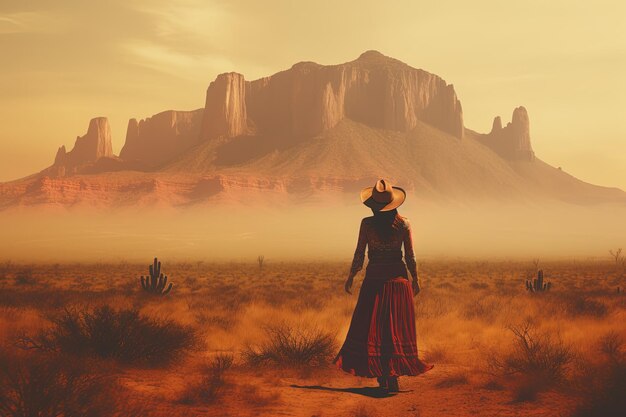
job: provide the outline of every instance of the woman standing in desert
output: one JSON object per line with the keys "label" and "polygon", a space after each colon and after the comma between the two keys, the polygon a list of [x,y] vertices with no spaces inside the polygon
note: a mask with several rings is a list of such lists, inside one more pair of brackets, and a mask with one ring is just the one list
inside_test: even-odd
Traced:
{"label": "woman standing in desert", "polygon": [[[413,249],[411,229],[408,220],[398,214],[397,209],[405,200],[406,194],[403,189],[391,185],[388,181],[381,179],[376,184],[361,191],[361,201],[372,210],[374,215],[361,221],[357,246],[349,275],[345,283],[345,291],[351,294],[354,276],[362,269],[367,246],[369,262],[346,339],[335,360],[336,366],[356,376],[377,377],[379,386],[391,393],[399,392],[398,377],[403,375],[416,376],[433,368],[418,358],[413,298],[420,290],[416,262]],[[402,245],[404,245],[404,263],[402,257]],[[409,282],[408,271],[413,279]]]}

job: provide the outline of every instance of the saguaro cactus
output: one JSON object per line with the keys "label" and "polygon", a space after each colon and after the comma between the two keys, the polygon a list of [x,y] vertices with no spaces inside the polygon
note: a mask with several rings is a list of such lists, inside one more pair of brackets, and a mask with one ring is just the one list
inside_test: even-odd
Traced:
{"label": "saguaro cactus", "polygon": [[258,265],[259,265],[259,269],[262,269],[263,267],[264,257],[263,255],[259,255],[257,259]]}
{"label": "saguaro cactus", "polygon": [[148,292],[152,294],[159,295],[164,295],[168,294],[171,290],[173,285],[172,283],[167,284],[167,278],[161,271],[161,263],[155,256],[153,264],[149,266],[149,276],[141,276],[141,284],[143,289]]}
{"label": "saguaro cactus", "polygon": [[536,292],[542,292],[550,290],[551,286],[551,282],[544,283],[543,270],[539,270],[537,274],[537,278],[532,281],[527,279],[526,284],[526,289],[531,292],[535,293]]}

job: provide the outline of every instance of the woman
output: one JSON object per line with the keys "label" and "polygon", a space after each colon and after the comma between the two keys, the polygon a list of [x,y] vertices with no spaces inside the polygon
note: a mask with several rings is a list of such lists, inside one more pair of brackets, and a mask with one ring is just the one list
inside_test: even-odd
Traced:
{"label": "woman", "polygon": [[[403,189],[391,185],[388,181],[381,179],[376,184],[361,191],[361,201],[372,210],[374,216],[365,218],[361,222],[357,246],[349,275],[345,283],[345,291],[351,294],[354,276],[362,269],[367,245],[369,262],[346,339],[335,360],[338,367],[351,374],[366,377],[376,377],[381,388],[393,393],[399,391],[398,377],[402,375],[414,376],[430,370],[433,366],[418,359],[413,301],[412,296],[417,295],[420,289],[409,221],[397,213],[397,209],[405,200],[406,194]],[[409,283],[407,268],[413,279]],[[404,244],[404,263],[401,249]]]}

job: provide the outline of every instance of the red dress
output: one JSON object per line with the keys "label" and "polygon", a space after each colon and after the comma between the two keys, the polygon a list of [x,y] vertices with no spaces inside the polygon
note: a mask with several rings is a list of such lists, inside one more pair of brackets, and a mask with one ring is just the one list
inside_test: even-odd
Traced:
{"label": "red dress", "polygon": [[[369,262],[346,339],[334,362],[341,369],[354,375],[366,377],[416,375],[426,372],[433,367],[418,358],[412,288],[408,278],[407,267],[413,276],[417,276],[417,268],[413,249],[410,225],[406,218],[398,216],[396,221],[398,227],[393,230],[390,236],[382,237],[375,229],[372,217],[364,218],[361,223],[358,242],[351,268],[352,274],[361,271],[363,264],[367,245]],[[402,259],[402,248],[403,243],[405,264]]]}

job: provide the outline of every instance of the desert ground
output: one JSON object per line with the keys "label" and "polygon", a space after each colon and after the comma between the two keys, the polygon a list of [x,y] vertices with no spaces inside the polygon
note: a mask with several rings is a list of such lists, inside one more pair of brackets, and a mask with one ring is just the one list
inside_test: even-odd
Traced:
{"label": "desert ground", "polygon": [[[342,292],[349,263],[299,262],[284,263],[268,259],[246,263],[162,262],[162,271],[174,285],[168,295],[154,295],[143,289],[139,278],[148,274],[149,259],[143,264],[120,262],[108,264],[26,264],[7,261],[0,264],[0,416],[461,416],[611,416],[623,413],[626,370],[626,273],[623,260],[607,259],[484,261],[448,259],[422,260],[419,267],[423,291],[414,298],[420,355],[436,367],[422,376],[400,379],[401,393],[391,396],[380,395],[374,379],[352,377],[334,368],[331,362],[346,334],[363,274],[358,275],[353,296]],[[548,291],[531,292],[526,290],[526,280],[535,278],[540,268],[551,286]]]}

